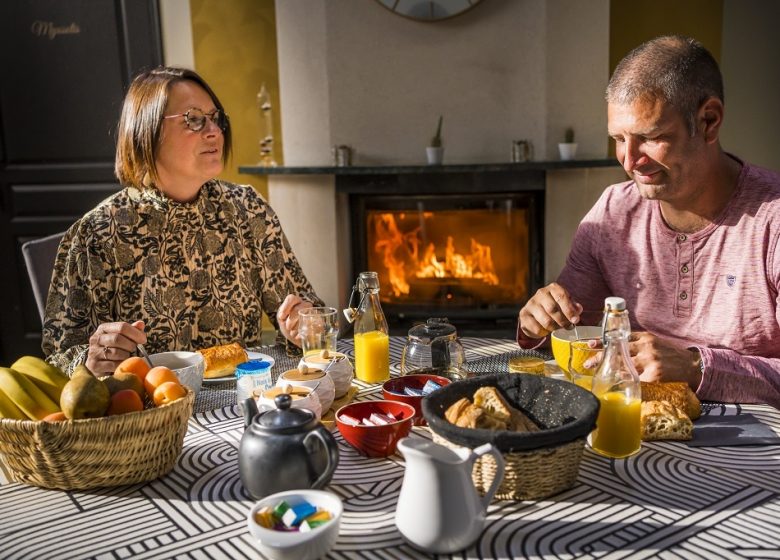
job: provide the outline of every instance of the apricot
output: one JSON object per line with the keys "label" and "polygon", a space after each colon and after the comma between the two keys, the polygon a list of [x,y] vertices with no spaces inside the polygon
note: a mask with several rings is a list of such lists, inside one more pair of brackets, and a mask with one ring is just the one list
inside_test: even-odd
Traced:
{"label": "apricot", "polygon": [[43,421],[52,422],[56,422],[68,420],[68,419],[62,411],[58,411],[60,412],[55,412],[47,415],[42,418]]}
{"label": "apricot", "polygon": [[119,364],[114,373],[115,375],[121,371],[135,374],[143,384],[146,376],[150,370],[148,363],[141,357],[134,356],[126,359]]}
{"label": "apricot", "polygon": [[131,412],[142,411],[144,408],[143,402],[136,391],[132,389],[122,389],[113,394],[107,411],[108,416],[123,414]]}
{"label": "apricot", "polygon": [[160,406],[174,401],[185,396],[186,396],[186,390],[180,383],[172,381],[162,382],[154,391],[153,398],[154,406]]}
{"label": "apricot", "polygon": [[153,395],[156,388],[165,382],[174,382],[179,383],[179,380],[175,373],[170,369],[164,366],[158,366],[149,370],[144,380],[144,384],[147,394]]}

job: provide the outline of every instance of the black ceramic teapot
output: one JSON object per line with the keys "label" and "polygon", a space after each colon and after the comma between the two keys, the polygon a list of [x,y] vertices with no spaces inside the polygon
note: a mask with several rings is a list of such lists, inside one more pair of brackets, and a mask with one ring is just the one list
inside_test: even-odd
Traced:
{"label": "black ceramic teapot", "polygon": [[319,422],[311,411],[305,409],[291,408],[292,399],[289,394],[281,394],[274,399],[275,409],[259,413],[255,400],[251,398],[244,400],[245,431],[241,439],[238,458],[240,478],[248,493],[256,499],[284,490],[311,488],[320,489],[328,484],[338,464],[339,456],[337,443],[331,433]]}

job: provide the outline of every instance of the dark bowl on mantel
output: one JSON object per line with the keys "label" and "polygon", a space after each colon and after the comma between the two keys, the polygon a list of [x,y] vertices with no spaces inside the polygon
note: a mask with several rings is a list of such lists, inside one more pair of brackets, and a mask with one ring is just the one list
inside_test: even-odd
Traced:
{"label": "dark bowl on mantel", "polygon": [[[568,381],[521,373],[517,374],[496,373],[454,382],[431,393],[422,402],[423,414],[431,430],[436,434],[454,444],[474,448],[485,443],[491,443],[504,453],[554,447],[586,436],[594,429],[599,409],[599,401],[592,393]],[[503,430],[472,429],[459,427],[444,418],[445,411],[454,403],[464,397],[472,401],[475,391],[482,386],[496,386],[508,403],[522,411],[542,428],[539,432],[518,432]]]}

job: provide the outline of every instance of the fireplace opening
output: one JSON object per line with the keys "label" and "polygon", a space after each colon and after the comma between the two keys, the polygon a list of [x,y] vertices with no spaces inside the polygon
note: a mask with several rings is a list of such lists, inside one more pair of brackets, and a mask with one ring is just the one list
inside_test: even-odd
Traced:
{"label": "fireplace opening", "polygon": [[541,196],[537,191],[524,193],[362,196],[352,223],[358,225],[355,240],[356,271],[369,270],[378,272],[382,305],[394,334],[404,334],[413,324],[435,316],[448,317],[461,334],[479,334],[483,336],[514,336],[517,312],[540,283],[542,266],[541,257]]}

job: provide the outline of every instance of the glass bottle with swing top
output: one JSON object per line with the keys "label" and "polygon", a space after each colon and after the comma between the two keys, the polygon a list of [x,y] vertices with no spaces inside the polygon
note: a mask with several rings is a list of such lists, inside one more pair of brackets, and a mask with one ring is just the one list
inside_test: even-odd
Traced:
{"label": "glass bottle with swing top", "polygon": [[349,320],[354,320],[355,368],[355,374],[358,380],[368,383],[379,383],[389,379],[389,331],[386,319],[381,307],[379,295],[380,287],[377,272],[361,272],[353,291],[353,295],[360,293],[360,300],[357,308],[350,308],[344,311]]}
{"label": "glass bottle with swing top", "polygon": [[592,449],[602,455],[612,458],[621,458],[631,456],[641,449],[641,386],[638,374],[632,362],[628,348],[630,325],[625,299],[616,297],[605,298],[605,307],[602,325],[605,348],[603,359],[593,378],[592,392],[600,400],[600,406],[596,429],[590,434],[589,439]]}

